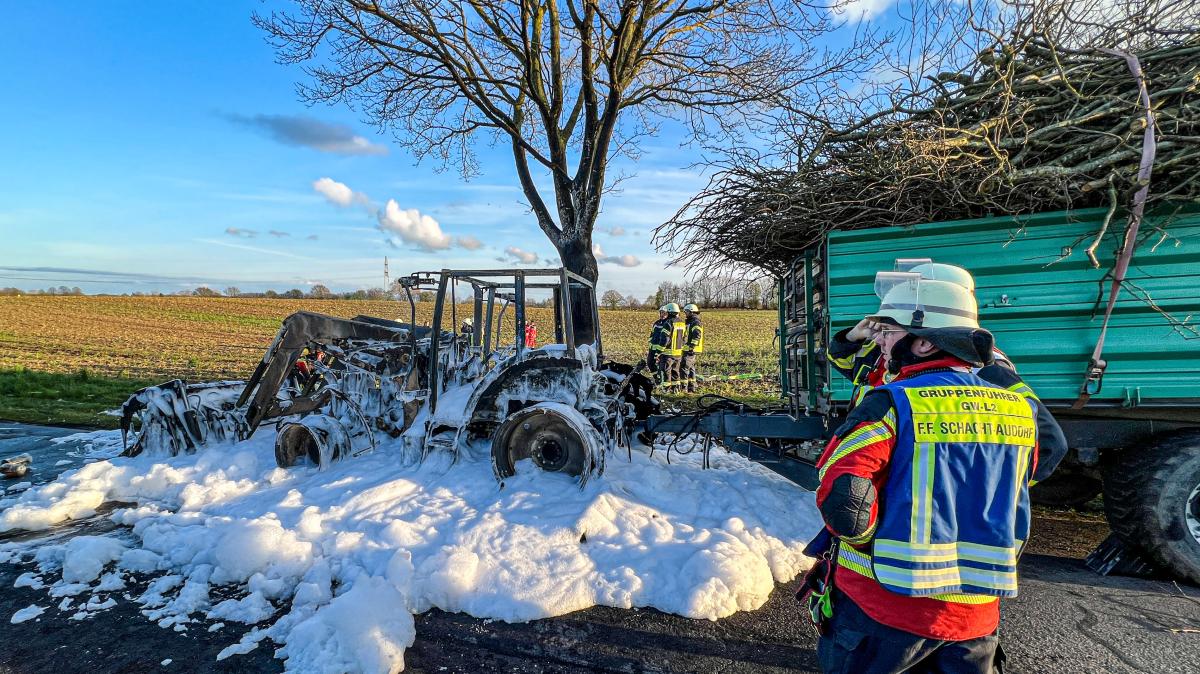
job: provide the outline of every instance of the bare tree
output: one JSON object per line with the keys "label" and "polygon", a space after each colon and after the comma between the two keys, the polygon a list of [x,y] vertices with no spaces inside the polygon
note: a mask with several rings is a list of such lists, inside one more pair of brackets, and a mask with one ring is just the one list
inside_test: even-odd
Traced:
{"label": "bare tree", "polygon": [[[479,168],[471,147],[479,135],[510,146],[520,186],[538,223],[568,269],[594,282],[598,275],[591,235],[608,182],[608,163],[617,153],[636,158],[641,137],[655,132],[658,121],[666,118],[686,121],[699,142],[731,143],[769,113],[805,107],[799,100],[814,93],[816,84],[858,64],[862,52],[879,45],[879,37],[860,33],[848,48],[834,52],[817,43],[838,25],[833,11],[843,0],[615,0],[489,0],[449,1],[298,0],[296,11],[255,16],[255,23],[267,32],[283,64],[303,64],[312,81],[298,87],[305,102],[349,103],[420,158],[432,157],[471,176]],[[596,298],[588,298],[574,324],[583,342],[591,336],[589,304]],[[539,177],[548,181],[553,199],[538,184]]]}
{"label": "bare tree", "polygon": [[[912,45],[913,53],[892,55],[893,79],[858,99],[835,95],[800,127],[788,161],[759,162],[745,155],[723,166],[707,189],[656,231],[656,242],[697,274],[716,275],[732,272],[783,274],[794,257],[828,231],[1087,207],[1108,206],[1109,214],[1094,234],[1069,246],[1098,268],[1095,250],[1117,209],[1143,203],[1162,207],[1200,199],[1200,153],[1194,141],[1200,132],[1195,82],[1200,75],[1200,5],[1188,0],[1001,0],[946,4],[930,0],[913,6],[947,8],[939,20],[944,30]],[[1152,246],[1171,239],[1162,227],[1143,238]]]}
{"label": "bare tree", "polygon": [[624,296],[618,291],[610,289],[610,290],[604,292],[600,300],[602,305],[603,306],[609,309],[615,309],[619,307],[624,300]]}

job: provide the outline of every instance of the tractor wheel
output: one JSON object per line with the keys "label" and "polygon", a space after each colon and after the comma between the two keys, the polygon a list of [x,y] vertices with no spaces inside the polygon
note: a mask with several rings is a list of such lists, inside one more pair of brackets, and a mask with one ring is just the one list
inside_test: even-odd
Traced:
{"label": "tractor wheel", "polygon": [[289,422],[282,425],[276,437],[275,455],[277,464],[281,469],[301,465],[316,466],[323,470],[335,462],[350,454],[351,442],[346,428],[336,419],[323,415],[313,415],[304,418],[297,422]]}
{"label": "tractor wheel", "polygon": [[1127,544],[1142,549],[1164,568],[1195,583],[1200,583],[1200,433],[1188,431],[1155,439],[1156,444],[1146,450],[1126,450],[1106,460],[1104,466],[1104,496],[1106,516],[1113,531]]}
{"label": "tractor wheel", "polygon": [[1084,505],[1101,493],[1103,485],[1098,477],[1078,467],[1065,465],[1058,467],[1051,477],[1035,485],[1030,491],[1030,498],[1034,504],[1057,507],[1076,507]]}
{"label": "tractor wheel", "polygon": [[594,431],[584,417],[573,409],[564,405],[542,403],[516,412],[508,417],[497,429],[493,437],[492,450],[493,468],[499,480],[515,475],[517,462],[530,458],[534,466],[546,472],[561,472],[573,476],[585,475],[596,470],[598,449]]}

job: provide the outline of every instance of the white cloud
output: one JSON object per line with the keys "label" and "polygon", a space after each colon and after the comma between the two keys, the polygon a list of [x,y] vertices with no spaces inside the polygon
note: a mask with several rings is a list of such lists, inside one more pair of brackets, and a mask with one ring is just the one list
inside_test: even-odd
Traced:
{"label": "white cloud", "polygon": [[417,209],[401,209],[394,199],[389,199],[384,208],[377,215],[380,230],[387,234],[399,237],[403,241],[429,251],[451,248],[452,239],[443,233],[438,222],[430,216],[421,214]]}
{"label": "white cloud", "polygon": [[620,226],[614,226],[607,231],[611,236],[618,237],[626,235],[626,230]]}
{"label": "white cloud", "polygon": [[364,205],[369,204],[369,198],[361,192],[356,192],[345,184],[334,180],[328,177],[322,177],[312,183],[313,189],[325,197],[329,202],[341,207],[346,207],[356,204]]}
{"label": "white cloud", "polygon": [[629,268],[641,265],[641,260],[636,256],[627,254],[623,255],[609,256],[605,254],[599,244],[593,243],[592,250],[599,264],[615,264],[620,266]]}
{"label": "white cloud", "polygon": [[233,227],[229,227],[224,231],[228,235],[241,238],[255,238],[258,231]]}
{"label": "white cloud", "polygon": [[471,251],[480,250],[484,245],[482,241],[471,235],[451,237],[444,233],[438,221],[431,216],[420,213],[417,209],[402,209],[394,199],[389,199],[383,208],[379,208],[365,193],[355,191],[347,185],[327,177],[322,177],[312,183],[313,188],[331,203],[340,207],[360,206],[378,220],[378,230],[392,237],[387,243],[396,247],[400,245],[396,239],[428,251],[443,250],[456,246]]}
{"label": "white cloud", "polygon": [[848,0],[834,11],[839,14],[845,14],[857,20],[867,20],[880,15],[886,11],[894,4],[896,0]]}
{"label": "white cloud", "polygon": [[464,236],[455,237],[455,244],[464,249],[472,251],[477,250],[483,247],[483,242],[471,235]]}
{"label": "white cloud", "polygon": [[538,254],[534,252],[524,250],[515,246],[511,246],[505,249],[505,254],[517,261],[524,264],[535,264],[538,260]]}

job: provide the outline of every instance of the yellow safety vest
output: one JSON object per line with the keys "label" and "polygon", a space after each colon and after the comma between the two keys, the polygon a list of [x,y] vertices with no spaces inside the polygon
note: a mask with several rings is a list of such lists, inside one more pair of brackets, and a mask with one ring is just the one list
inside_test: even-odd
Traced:
{"label": "yellow safety vest", "polygon": [[672,321],[672,327],[670,343],[663,353],[669,356],[682,356],[686,342],[686,323],[681,320]]}

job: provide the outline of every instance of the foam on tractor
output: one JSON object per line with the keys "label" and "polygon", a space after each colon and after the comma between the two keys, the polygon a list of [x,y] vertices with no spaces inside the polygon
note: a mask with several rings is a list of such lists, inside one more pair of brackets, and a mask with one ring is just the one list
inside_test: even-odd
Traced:
{"label": "foam on tractor", "polygon": [[413,355],[418,346],[417,335],[429,333],[396,322],[362,316],[346,319],[299,311],[287,318],[248,381],[188,384],[179,379],[140,390],[128,399],[122,409],[121,426],[128,456],[147,454],[171,456],[194,452],[207,445],[237,442],[249,438],[262,423],[286,418],[287,436],[278,438],[276,452],[280,466],[287,467],[308,459],[324,468],[337,459],[374,448],[374,428],[393,435],[403,432],[423,397]]}
{"label": "foam on tractor", "polygon": [[[192,453],[204,445],[237,441],[249,436],[249,428],[243,416],[233,408],[244,387],[244,382],[230,381],[189,384],[177,379],[158,386],[146,387],[136,392],[123,404],[120,425],[123,439],[125,456],[136,456],[143,453],[158,456],[173,456],[183,453]],[[131,432],[137,433],[131,446],[128,438]]]}

